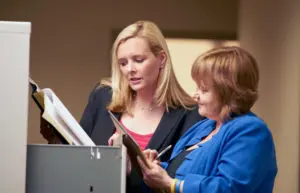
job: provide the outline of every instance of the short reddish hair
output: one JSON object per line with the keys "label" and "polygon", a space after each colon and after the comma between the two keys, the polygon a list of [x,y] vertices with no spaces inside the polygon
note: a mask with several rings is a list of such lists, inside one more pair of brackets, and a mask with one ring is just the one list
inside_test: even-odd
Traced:
{"label": "short reddish hair", "polygon": [[238,114],[243,114],[249,112],[258,97],[259,70],[256,61],[252,55],[240,47],[232,46],[234,47],[225,47],[215,48],[199,56],[195,61],[192,67],[191,74],[194,81],[198,83],[202,82],[211,81],[212,84],[220,100],[221,107],[220,118],[224,121],[230,117],[231,113]]}

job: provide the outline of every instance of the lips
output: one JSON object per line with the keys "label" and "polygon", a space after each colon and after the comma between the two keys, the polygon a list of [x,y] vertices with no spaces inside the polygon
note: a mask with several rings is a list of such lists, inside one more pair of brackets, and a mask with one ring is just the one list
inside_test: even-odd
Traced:
{"label": "lips", "polygon": [[135,84],[139,84],[139,83],[142,78],[130,78],[130,83],[134,85]]}
{"label": "lips", "polygon": [[141,78],[130,78],[130,81],[136,81],[141,80]]}

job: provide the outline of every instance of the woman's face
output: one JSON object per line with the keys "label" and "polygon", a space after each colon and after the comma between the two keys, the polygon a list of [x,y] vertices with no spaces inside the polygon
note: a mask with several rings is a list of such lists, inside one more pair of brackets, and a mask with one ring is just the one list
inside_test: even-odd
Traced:
{"label": "woman's face", "polygon": [[163,52],[157,56],[154,55],[150,49],[147,41],[143,38],[135,37],[136,38],[131,38],[120,44],[117,51],[117,61],[119,65],[122,74],[128,82],[132,90],[136,91],[145,90],[145,89],[153,91],[156,89],[159,74],[164,65],[165,60],[166,58]]}
{"label": "woman's face", "polygon": [[213,87],[212,84],[205,84],[204,81],[200,81],[198,84],[196,81],[197,86],[197,90],[195,96],[195,98],[198,104],[198,110],[199,114],[210,119],[217,120],[217,122],[220,118],[221,105],[218,99],[218,96]]}

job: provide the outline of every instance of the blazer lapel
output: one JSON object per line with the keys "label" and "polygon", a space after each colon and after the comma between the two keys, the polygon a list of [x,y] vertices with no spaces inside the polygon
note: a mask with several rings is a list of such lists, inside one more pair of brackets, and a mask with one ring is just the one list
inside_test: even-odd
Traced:
{"label": "blazer lapel", "polygon": [[170,107],[169,112],[165,112],[154,134],[151,139],[146,148],[149,148],[158,150],[162,145],[165,140],[169,135],[171,132],[172,134],[172,130],[177,129],[178,125],[182,119],[185,114],[186,114],[186,110],[184,108],[172,109]]}

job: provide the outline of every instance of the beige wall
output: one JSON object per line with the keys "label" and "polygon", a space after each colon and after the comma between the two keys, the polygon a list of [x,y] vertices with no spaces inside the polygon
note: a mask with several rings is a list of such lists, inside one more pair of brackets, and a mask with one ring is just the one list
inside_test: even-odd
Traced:
{"label": "beige wall", "polygon": [[253,53],[257,59],[260,65],[261,76],[260,87],[260,98],[256,106],[255,111],[262,116],[272,130],[275,139],[279,172],[276,180],[275,193],[295,193],[299,192],[299,122],[300,114],[299,110],[300,104],[300,83],[299,79],[300,71],[300,51],[300,35],[300,0],[275,1],[271,0],[265,1],[242,0],[240,4],[239,31],[240,41],[241,45]]}
{"label": "beige wall", "polygon": [[[132,0],[126,1],[107,0],[95,1],[68,0],[36,1],[9,0],[0,2],[0,20],[5,20],[32,21],[32,27],[30,65],[30,71],[31,75],[41,86],[50,87],[54,90],[78,121],[87,102],[88,94],[99,79],[110,74],[109,56],[112,40],[112,30],[122,28],[130,23],[139,19],[145,19],[154,21],[165,31],[179,31],[200,32],[206,34],[235,34],[237,27],[237,1],[224,1],[220,0],[206,1],[195,0],[177,3],[171,0],[159,1],[161,0],[143,1]],[[28,139],[29,143],[45,143],[39,133],[39,112],[30,99],[29,114],[29,132]]]}
{"label": "beige wall", "polygon": [[239,45],[238,41],[215,40],[203,39],[196,39],[174,38],[166,38],[172,60],[173,65],[176,76],[183,89],[192,96],[195,94],[196,89],[196,85],[191,76],[191,68],[196,58],[201,54],[208,50],[220,45],[227,46],[233,46],[233,45],[237,46]]}

